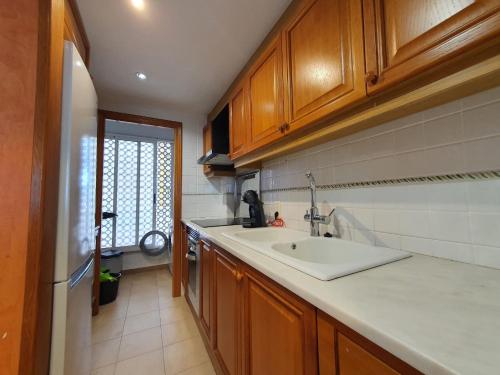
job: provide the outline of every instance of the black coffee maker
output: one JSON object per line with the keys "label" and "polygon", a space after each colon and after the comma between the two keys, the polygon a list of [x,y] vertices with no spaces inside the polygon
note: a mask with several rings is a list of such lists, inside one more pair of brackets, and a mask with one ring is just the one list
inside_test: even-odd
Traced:
{"label": "black coffee maker", "polygon": [[262,203],[259,198],[257,192],[253,190],[247,190],[242,197],[243,201],[249,205],[249,211],[250,219],[243,219],[242,226],[246,228],[266,227],[266,222]]}

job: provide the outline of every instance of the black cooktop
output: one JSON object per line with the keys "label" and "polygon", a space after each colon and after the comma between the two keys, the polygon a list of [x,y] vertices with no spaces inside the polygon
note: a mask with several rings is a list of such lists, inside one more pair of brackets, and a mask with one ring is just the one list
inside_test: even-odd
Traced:
{"label": "black cooktop", "polygon": [[240,225],[242,221],[241,220],[240,218],[223,218],[219,219],[218,218],[214,219],[207,219],[191,220],[191,222],[203,228],[211,227],[226,226],[236,225]]}

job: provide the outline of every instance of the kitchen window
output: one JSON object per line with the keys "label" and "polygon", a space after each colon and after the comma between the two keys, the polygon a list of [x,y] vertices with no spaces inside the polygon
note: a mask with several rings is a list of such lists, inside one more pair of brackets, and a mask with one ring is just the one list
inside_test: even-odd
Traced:
{"label": "kitchen window", "polygon": [[[174,145],[171,141],[107,134],[104,141],[103,168],[102,211],[116,213],[117,217],[102,220],[101,248],[137,249],[139,242],[144,234],[152,230],[159,230],[168,235],[172,226],[173,208],[173,165]],[[149,244],[156,239],[149,237]]]}

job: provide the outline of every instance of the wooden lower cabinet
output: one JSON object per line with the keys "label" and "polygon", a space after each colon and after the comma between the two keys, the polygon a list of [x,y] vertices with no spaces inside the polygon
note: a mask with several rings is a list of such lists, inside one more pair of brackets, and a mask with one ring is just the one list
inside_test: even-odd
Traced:
{"label": "wooden lower cabinet", "polygon": [[188,285],[188,261],[186,257],[188,250],[187,227],[183,224],[182,223],[182,227],[181,250],[181,261],[182,265],[181,270],[181,280],[184,291],[187,291]]}
{"label": "wooden lower cabinet", "polygon": [[235,375],[241,373],[240,327],[241,319],[241,284],[242,274],[240,270],[239,262],[233,257],[226,253],[222,250],[214,247],[214,319],[214,334],[213,341],[214,353],[222,369],[225,374]]}
{"label": "wooden lower cabinet", "polygon": [[351,329],[342,324],[321,311],[317,311],[319,372],[322,375],[392,375],[401,374],[416,375],[421,373],[396,357],[368,340]]}
{"label": "wooden lower cabinet", "polygon": [[300,374],[317,374],[316,311],[314,307],[278,286],[273,282],[251,270],[245,270],[243,293],[244,305],[243,331],[244,365],[245,374],[285,374],[289,375]]}
{"label": "wooden lower cabinet", "polygon": [[416,375],[421,373],[385,350],[376,345],[348,327],[334,319],[222,249],[212,244],[202,241],[201,272],[200,328],[205,336],[217,373],[228,375],[316,375],[392,375],[401,374]]}
{"label": "wooden lower cabinet", "polygon": [[209,341],[212,339],[212,334],[211,330],[212,326],[211,321],[212,299],[212,279],[213,275],[212,258],[212,248],[209,243],[202,240],[200,243],[200,255],[201,259],[200,276],[200,307],[199,305],[200,322]]}

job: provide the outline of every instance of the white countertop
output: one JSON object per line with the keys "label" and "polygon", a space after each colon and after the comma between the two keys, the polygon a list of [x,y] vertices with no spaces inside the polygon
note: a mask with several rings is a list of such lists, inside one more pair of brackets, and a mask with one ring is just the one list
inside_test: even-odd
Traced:
{"label": "white countertop", "polygon": [[321,281],[305,274],[227,238],[221,234],[241,230],[241,226],[201,228],[187,220],[182,222],[196,229],[210,240],[312,304],[330,315],[425,374],[470,374],[475,375],[500,374],[500,271],[483,267],[415,254],[410,258],[330,281]]}

